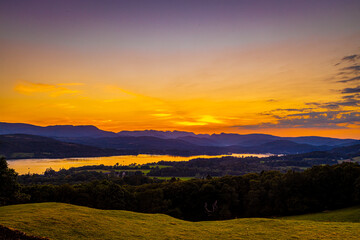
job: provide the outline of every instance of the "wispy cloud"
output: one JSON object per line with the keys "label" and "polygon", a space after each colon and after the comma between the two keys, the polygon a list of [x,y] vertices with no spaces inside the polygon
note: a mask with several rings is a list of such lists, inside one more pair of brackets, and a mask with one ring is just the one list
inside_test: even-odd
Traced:
{"label": "wispy cloud", "polygon": [[356,60],[360,59],[360,55],[358,54],[351,54],[353,55],[349,55],[344,57],[336,64],[335,65],[335,66],[339,65],[343,63],[351,62],[355,62]]}
{"label": "wispy cloud", "polygon": [[337,81],[340,83],[345,83],[349,82],[360,81],[360,76],[357,76],[355,77],[342,80]]}
{"label": "wispy cloud", "polygon": [[342,90],[342,93],[347,94],[356,93],[360,93],[360,86],[358,86],[354,88],[346,88]]}
{"label": "wispy cloud", "polygon": [[36,83],[27,81],[24,81],[17,83],[14,88],[15,91],[21,94],[27,95],[31,95],[35,94],[42,93],[46,94],[52,97],[55,97],[60,96],[66,94],[76,94],[80,93],[80,91],[71,89],[64,86],[76,86],[83,85],[80,83],[66,83],[54,84]]}
{"label": "wispy cloud", "polygon": [[[132,91],[131,91],[115,85],[107,85],[106,87],[105,85],[105,90],[109,92],[114,93],[117,95],[119,95],[119,98],[121,98],[121,96],[129,96],[135,98],[136,98],[145,102],[151,102],[159,104],[167,104],[167,102],[165,100],[147,95]],[[115,101],[118,99],[111,99]]]}
{"label": "wispy cloud", "polygon": [[343,68],[342,69],[342,70],[347,71],[355,72],[359,72],[360,70],[360,65],[353,65],[355,66],[351,66]]}
{"label": "wispy cloud", "polygon": [[349,55],[342,58],[341,60],[344,61],[354,61],[358,59],[360,59],[360,55],[356,54],[352,54],[354,55]]}
{"label": "wispy cloud", "polygon": [[213,116],[209,115],[204,115],[197,118],[185,121],[179,121],[175,123],[179,125],[192,126],[202,126],[212,124],[219,124],[223,123],[223,121],[218,119]]}
{"label": "wispy cloud", "polygon": [[275,128],[319,128],[340,129],[347,128],[351,124],[360,124],[360,112],[340,111],[328,111],[326,112],[314,112],[293,114],[284,116],[277,116],[277,121],[273,123],[269,122],[251,125],[239,125],[233,127],[242,128],[254,129]]}
{"label": "wispy cloud", "polygon": [[169,117],[173,114],[167,113],[155,113],[150,115],[153,115],[151,116],[160,117]]}
{"label": "wispy cloud", "polygon": [[190,121],[179,121],[175,123],[179,125],[190,126],[203,126],[209,124],[204,122]]}
{"label": "wispy cloud", "polygon": [[340,78],[341,79],[336,81],[340,83],[344,83],[360,81],[360,55],[358,54],[354,54],[352,55],[346,56],[342,58],[340,62],[335,66],[342,64],[343,67],[339,69],[339,71],[335,78]]}
{"label": "wispy cloud", "polygon": [[107,88],[106,89],[112,92],[117,92],[123,94],[124,94],[135,97],[142,98],[151,98],[149,97],[148,96],[133,92],[122,88],[118,86],[113,85],[109,85],[105,87]]}
{"label": "wispy cloud", "polygon": [[216,123],[218,124],[224,122],[220,120],[215,118],[214,116],[206,115],[203,116],[198,119],[198,122],[212,123]]}

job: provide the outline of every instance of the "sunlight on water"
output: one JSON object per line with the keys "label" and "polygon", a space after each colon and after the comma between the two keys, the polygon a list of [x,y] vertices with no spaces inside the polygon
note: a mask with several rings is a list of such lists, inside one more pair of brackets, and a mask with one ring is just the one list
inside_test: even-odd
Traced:
{"label": "sunlight on water", "polygon": [[166,155],[149,155],[143,154],[141,155],[128,155],[105,157],[72,158],[52,159],[30,159],[8,160],[9,167],[15,169],[16,172],[20,174],[35,173],[40,174],[44,173],[45,170],[50,167],[55,170],[58,170],[63,168],[68,169],[72,167],[76,167],[92,165],[115,165],[117,162],[121,165],[128,165],[134,163],[138,164],[142,164],[156,162],[164,160],[165,161],[187,161],[191,159],[198,158],[216,158],[224,156],[245,157],[249,156],[266,157],[271,154],[239,154],[223,155],[213,156],[203,155],[187,157],[172,156]]}

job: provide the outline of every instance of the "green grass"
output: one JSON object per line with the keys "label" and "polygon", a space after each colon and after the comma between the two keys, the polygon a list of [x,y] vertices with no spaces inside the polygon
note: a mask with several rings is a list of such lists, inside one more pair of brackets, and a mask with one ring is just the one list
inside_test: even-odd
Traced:
{"label": "green grass", "polygon": [[184,221],[161,214],[146,214],[117,210],[101,210],[60,203],[39,203],[37,204],[28,204],[0,207],[0,224],[20,230],[31,235],[48,237],[52,239],[66,239],[70,240],[85,239],[197,239],[360,239],[360,223],[344,222],[317,222],[305,220],[292,220],[251,218],[220,221],[192,222]]}
{"label": "green grass", "polygon": [[308,214],[303,215],[286,217],[285,217],[281,219],[296,220],[309,220],[313,221],[334,222],[353,222],[360,223],[360,207],[353,207],[351,208],[342,209],[338,210],[328,211],[320,213]]}

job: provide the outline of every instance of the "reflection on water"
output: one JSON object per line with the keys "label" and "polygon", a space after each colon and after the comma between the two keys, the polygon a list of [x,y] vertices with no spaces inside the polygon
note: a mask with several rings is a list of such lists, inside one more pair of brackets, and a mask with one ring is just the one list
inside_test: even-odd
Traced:
{"label": "reflection on water", "polygon": [[216,158],[224,156],[245,157],[249,156],[266,157],[271,154],[239,154],[223,155],[213,156],[203,155],[187,157],[172,156],[166,155],[150,155],[142,154],[140,155],[128,155],[105,157],[72,158],[52,159],[28,159],[12,160],[8,160],[9,167],[15,169],[16,172],[20,174],[35,173],[40,174],[44,173],[45,170],[50,167],[55,170],[58,170],[63,168],[68,169],[72,167],[76,167],[92,165],[115,165],[117,162],[121,165],[128,165],[134,163],[138,164],[142,164],[156,162],[164,160],[165,161],[187,161],[191,159],[198,158]]}

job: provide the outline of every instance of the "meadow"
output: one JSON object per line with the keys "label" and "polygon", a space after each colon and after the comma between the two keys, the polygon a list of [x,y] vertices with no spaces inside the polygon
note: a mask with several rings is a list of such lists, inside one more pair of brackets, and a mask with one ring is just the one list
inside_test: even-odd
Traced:
{"label": "meadow", "polygon": [[[219,221],[211,221],[193,222],[180,220],[163,214],[148,214],[119,210],[102,210],[61,203],[48,202],[44,203],[13,205],[0,207],[0,224],[22,231],[30,235],[46,237],[60,240],[67,239],[71,240],[84,239],[360,239],[360,226],[359,217],[360,207],[351,208],[324,213],[282,218],[247,218]],[[340,216],[337,220],[335,216]]]}

